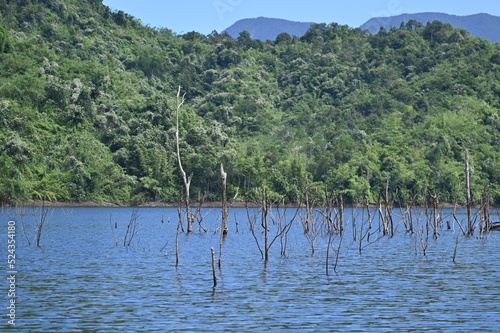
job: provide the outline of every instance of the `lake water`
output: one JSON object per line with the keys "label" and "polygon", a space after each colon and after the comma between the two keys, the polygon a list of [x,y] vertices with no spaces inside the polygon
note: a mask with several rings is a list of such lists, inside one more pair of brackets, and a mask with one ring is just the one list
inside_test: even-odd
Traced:
{"label": "lake water", "polygon": [[[123,245],[128,223],[133,212],[133,208],[65,208],[49,209],[39,248],[34,242],[36,221],[40,218],[40,209],[28,208],[21,210],[3,208],[2,212],[0,245],[3,267],[7,278],[8,221],[16,221],[15,328],[8,324],[9,285],[5,278],[1,290],[2,310],[0,331],[41,332],[113,331],[146,332],[259,332],[263,331],[368,332],[500,332],[500,231],[481,236],[465,237],[455,222],[448,231],[445,220],[453,221],[449,211],[442,211],[443,219],[438,238],[428,237],[422,211],[414,214],[415,234],[406,233],[404,224],[394,217],[396,232],[392,238],[377,232],[379,221],[374,218],[370,238],[365,234],[368,227],[365,210],[345,210],[345,233],[329,237],[326,229],[312,226],[309,239],[297,218],[288,232],[277,238],[270,249],[269,261],[265,264],[250,228],[246,209],[231,209],[228,233],[222,245],[221,267],[217,271],[218,285],[213,287],[211,259],[211,246],[219,259],[220,247],[220,209],[203,209],[203,229],[196,223],[193,234],[179,233],[179,262],[176,267],[176,236],[178,213],[176,208],[138,208],[137,229],[128,247]],[[263,247],[263,232],[259,221],[256,226],[256,236]],[[327,248],[330,242],[328,274],[326,270]],[[271,240],[276,234],[276,225],[270,227]],[[283,224],[294,215],[289,209]],[[461,213],[458,218],[463,222],[466,217]]]}

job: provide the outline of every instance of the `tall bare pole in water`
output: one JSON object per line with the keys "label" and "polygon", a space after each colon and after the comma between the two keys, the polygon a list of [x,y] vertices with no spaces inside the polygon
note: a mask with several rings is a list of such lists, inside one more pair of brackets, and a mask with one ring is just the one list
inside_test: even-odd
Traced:
{"label": "tall bare pole in water", "polygon": [[474,232],[474,228],[472,220],[471,209],[472,201],[471,197],[470,180],[470,167],[469,152],[467,148],[465,151],[465,165],[466,187],[466,204],[467,212],[468,226],[468,230],[467,235],[472,236]]}

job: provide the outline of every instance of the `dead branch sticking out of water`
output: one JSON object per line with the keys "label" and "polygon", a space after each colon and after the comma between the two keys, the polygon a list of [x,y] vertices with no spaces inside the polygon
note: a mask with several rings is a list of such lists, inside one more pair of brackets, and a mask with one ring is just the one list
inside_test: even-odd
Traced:
{"label": "dead branch sticking out of water", "polygon": [[[21,217],[21,227],[23,231],[23,233],[28,243],[28,245],[31,245],[31,242],[27,233],[26,230],[24,222],[24,217],[26,214],[26,209],[24,206],[18,207],[20,206],[16,206],[16,215],[20,215]],[[2,213],[3,215],[3,212]]]}
{"label": "dead branch sticking out of water", "polygon": [[455,221],[459,226],[463,234],[466,235],[467,233],[458,219],[456,213],[457,207],[456,203],[455,205],[454,210],[452,215]]}
{"label": "dead branch sticking out of water", "polygon": [[37,222],[36,229],[36,243],[37,247],[40,247],[40,244],[42,233],[47,221],[47,217],[49,210],[45,208],[45,201],[42,201],[42,206],[40,211],[40,215]]}
{"label": "dead branch sticking out of water", "polygon": [[124,239],[123,245],[126,246],[130,246],[131,243],[138,231],[137,229],[138,225],[138,216],[139,218],[138,208],[134,208],[132,211],[131,216],[129,221]]}
{"label": "dead branch sticking out of water", "polygon": [[335,234],[331,233],[330,232],[329,236],[327,248],[326,260],[325,264],[326,274],[328,277],[329,273],[329,268],[330,264],[329,262],[330,252],[331,246],[333,242],[334,236],[339,235],[339,241],[338,246],[335,250],[334,248],[335,254],[335,261],[333,266],[334,272],[337,272],[337,270],[339,259],[340,251],[342,243],[344,237],[344,233]]}

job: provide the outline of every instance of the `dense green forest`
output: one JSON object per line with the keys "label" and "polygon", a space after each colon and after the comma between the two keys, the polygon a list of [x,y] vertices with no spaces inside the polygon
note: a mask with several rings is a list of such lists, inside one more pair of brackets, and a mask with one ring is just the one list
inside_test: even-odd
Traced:
{"label": "dense green forest", "polygon": [[180,118],[180,147],[183,166],[192,177],[192,199],[220,200],[220,163],[228,174],[228,195],[250,200],[256,188],[266,187],[270,195],[285,195],[289,202],[303,201],[305,194],[323,197],[325,193],[342,194],[345,202],[376,202],[383,198],[398,203],[425,203],[430,193],[439,195],[439,201],[465,203],[464,149],[470,150],[473,199],[477,202],[483,193],[489,193],[493,204],[500,204],[500,45],[470,35],[465,31],[436,21],[425,25],[412,21],[376,34],[332,23],[315,25],[301,38],[282,33],[273,41],[252,40],[245,31],[237,39],[215,32],[207,36],[194,32],[178,35],[166,28],[150,28],[123,11],[112,11],[99,0],[0,0],[0,201],[7,204],[38,199],[68,201],[89,200],[133,204],[149,201],[178,201],[184,189],[176,158],[176,96],[178,85],[186,95]]}

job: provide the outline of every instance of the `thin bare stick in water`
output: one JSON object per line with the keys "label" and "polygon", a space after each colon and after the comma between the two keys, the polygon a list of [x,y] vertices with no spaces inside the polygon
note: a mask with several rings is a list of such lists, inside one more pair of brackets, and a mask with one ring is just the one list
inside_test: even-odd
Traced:
{"label": "thin bare stick in water", "polygon": [[212,248],[211,246],[212,263],[213,281],[213,286],[214,288],[218,285],[217,284],[216,267],[215,254],[213,246]]}
{"label": "thin bare stick in water", "polygon": [[456,258],[458,247],[458,246],[460,242],[459,238],[457,236],[456,241],[456,242],[454,250],[453,257],[452,256],[453,263],[456,263]]}
{"label": "thin bare stick in water", "polygon": [[164,246],[160,249],[160,252],[163,252],[164,248],[165,249],[169,242],[167,241]]}
{"label": "thin bare stick in water", "polygon": [[26,231],[24,221],[22,216],[21,218],[21,225],[23,232],[24,235],[28,243],[28,245],[31,245],[31,241],[30,241]]}
{"label": "thin bare stick in water", "polygon": [[112,231],[113,236],[115,240],[115,246],[118,246],[118,239],[117,239],[115,234],[113,225],[112,224],[111,217],[112,219],[112,214],[110,214],[109,224]]}
{"label": "thin bare stick in water", "polygon": [[333,231],[328,231],[329,235],[327,247],[326,260],[325,267],[326,271],[326,275],[329,276],[329,256],[331,245],[333,238],[334,234]]}

